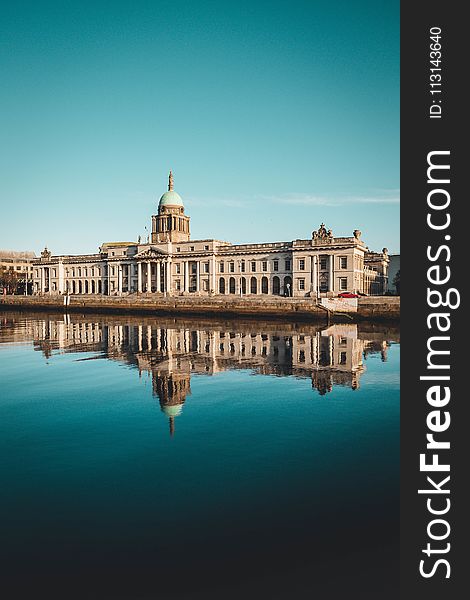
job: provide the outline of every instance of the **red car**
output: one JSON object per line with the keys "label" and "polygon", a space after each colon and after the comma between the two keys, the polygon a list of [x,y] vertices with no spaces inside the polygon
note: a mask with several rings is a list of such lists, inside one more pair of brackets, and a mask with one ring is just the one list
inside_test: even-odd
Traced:
{"label": "red car", "polygon": [[359,296],[360,295],[350,292],[343,292],[337,295],[340,298],[358,298]]}

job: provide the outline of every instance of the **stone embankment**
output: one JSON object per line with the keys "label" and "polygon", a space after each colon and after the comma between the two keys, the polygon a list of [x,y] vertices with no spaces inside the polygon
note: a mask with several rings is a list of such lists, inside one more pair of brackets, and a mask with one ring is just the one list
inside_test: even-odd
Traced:
{"label": "stone embankment", "polygon": [[310,298],[261,297],[234,297],[226,296],[204,297],[169,297],[141,294],[132,294],[121,297],[77,295],[70,296],[66,306],[64,296],[0,296],[0,308],[13,308],[17,310],[61,310],[69,312],[126,313],[238,317],[289,319],[339,322],[365,320],[377,320],[398,321],[400,312],[400,298],[391,296],[373,297],[364,297],[359,299],[357,312],[345,313],[333,313],[318,305]]}

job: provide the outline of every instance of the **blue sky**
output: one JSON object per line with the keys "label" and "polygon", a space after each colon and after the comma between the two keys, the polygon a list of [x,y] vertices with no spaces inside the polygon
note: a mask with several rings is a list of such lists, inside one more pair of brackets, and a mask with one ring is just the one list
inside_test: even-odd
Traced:
{"label": "blue sky", "polygon": [[1,211],[0,248],[40,251],[46,243],[54,253],[94,252],[103,241],[132,240],[145,235],[162,193],[166,190],[169,168],[174,171],[175,189],[183,196],[194,239],[214,237],[240,243],[287,240],[309,237],[322,221],[338,235],[349,235],[358,227],[370,248],[399,252],[399,1],[348,0],[198,2],[160,1],[0,2],[0,189]]}

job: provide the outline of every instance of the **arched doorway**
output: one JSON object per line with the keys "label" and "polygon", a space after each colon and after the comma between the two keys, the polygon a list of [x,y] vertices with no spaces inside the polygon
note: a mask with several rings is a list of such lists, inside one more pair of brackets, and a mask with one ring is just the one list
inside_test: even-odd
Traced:
{"label": "arched doorway", "polygon": [[292,291],[293,293],[292,286],[292,279],[290,276],[286,276],[284,279],[284,295],[287,296],[292,296]]}
{"label": "arched doorway", "polygon": [[241,291],[242,295],[245,295],[246,293],[246,279],[247,278],[243,277],[241,279]]}
{"label": "arched doorway", "polygon": [[273,278],[272,287],[272,293],[275,295],[279,295],[280,293],[280,279],[278,276],[274,276]]}
{"label": "arched doorway", "polygon": [[91,282],[91,293],[94,294],[95,294],[95,282],[93,279]]}
{"label": "arched doorway", "polygon": [[231,294],[235,294],[236,290],[235,282],[235,278],[234,277],[230,277],[229,282],[229,293]]}
{"label": "arched doorway", "polygon": [[85,280],[84,284],[85,294],[88,294],[89,292],[89,287],[88,280]]}
{"label": "arched doorway", "polygon": [[268,294],[268,278],[265,276],[262,277],[261,286],[261,292],[264,294]]}
{"label": "arched doorway", "polygon": [[76,285],[75,281],[72,281],[72,294],[75,294],[76,292]]}
{"label": "arched doorway", "polygon": [[102,284],[101,280],[98,280],[98,293],[101,294],[102,292]]}
{"label": "arched doorway", "polygon": [[256,277],[251,277],[250,286],[250,290],[251,294],[257,294],[257,281]]}
{"label": "arched doorway", "polygon": [[78,283],[78,293],[81,294],[82,294],[82,283],[80,280]]}
{"label": "arched doorway", "polygon": [[225,294],[225,280],[222,276],[219,280],[219,293],[221,294]]}

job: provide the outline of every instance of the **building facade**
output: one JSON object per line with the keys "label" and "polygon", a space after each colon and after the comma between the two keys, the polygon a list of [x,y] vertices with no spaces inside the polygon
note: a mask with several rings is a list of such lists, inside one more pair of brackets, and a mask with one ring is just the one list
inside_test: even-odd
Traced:
{"label": "building facade", "polygon": [[309,297],[334,296],[342,292],[382,294],[387,290],[388,254],[386,247],[381,253],[370,252],[361,237],[361,232],[356,229],[351,237],[337,237],[322,224],[309,238],[283,242],[244,244],[233,244],[215,239],[192,240],[190,236],[190,217],[186,215],[182,197],[173,189],[173,177],[170,171],[168,191],[160,197],[157,214],[151,217],[151,234],[145,242],[105,242],[96,254],[55,256],[46,248],[34,262],[34,293],[39,294],[93,294],[116,295],[130,294],[199,295],[237,294],[245,296],[266,294],[282,296]]}
{"label": "building facade", "polygon": [[33,286],[33,276],[34,272],[33,261],[36,257],[35,252],[23,251],[0,250],[0,287],[4,288],[9,287],[18,293],[28,294],[32,292]]}

